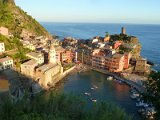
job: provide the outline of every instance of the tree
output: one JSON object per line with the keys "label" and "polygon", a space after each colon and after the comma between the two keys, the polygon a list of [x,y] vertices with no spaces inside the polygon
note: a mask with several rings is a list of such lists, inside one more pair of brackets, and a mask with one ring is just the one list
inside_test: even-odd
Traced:
{"label": "tree", "polygon": [[146,93],[144,95],[144,99],[153,103],[154,106],[156,107],[157,111],[158,112],[156,117],[158,118],[156,119],[160,119],[160,72],[153,72],[155,73],[151,73],[146,84],[145,83],[146,89]]}
{"label": "tree", "polygon": [[8,99],[9,100],[4,99],[3,101],[0,101],[0,120],[132,120],[132,118],[128,116],[125,112],[118,107],[112,104],[108,103],[102,103],[94,104],[93,107],[89,108],[86,106],[85,101],[78,97],[73,95],[55,93],[51,93],[50,97],[49,97],[45,94],[38,96],[34,97],[34,99],[30,100],[25,96],[25,97],[26,98],[21,100],[16,103],[14,103]]}

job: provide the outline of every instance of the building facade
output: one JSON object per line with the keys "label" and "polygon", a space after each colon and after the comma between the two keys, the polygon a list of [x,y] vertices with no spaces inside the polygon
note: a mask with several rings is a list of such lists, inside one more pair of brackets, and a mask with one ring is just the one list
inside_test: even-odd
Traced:
{"label": "building facade", "polygon": [[35,77],[35,67],[38,66],[38,65],[37,61],[36,61],[32,59],[33,60],[30,60],[22,64],[21,65],[21,73],[28,77],[33,78]]}
{"label": "building facade", "polygon": [[54,64],[58,63],[57,62],[56,57],[56,51],[54,45],[52,44],[49,51],[49,55],[48,58],[49,56],[48,60],[49,58],[49,63]]}
{"label": "building facade", "polygon": [[135,72],[140,73],[145,73],[145,72],[147,68],[147,60],[143,58],[140,58],[136,61]]}
{"label": "building facade", "polygon": [[6,58],[1,58],[0,61],[0,69],[1,71],[7,69],[9,69],[13,67],[13,59],[9,57],[4,57]]}
{"label": "building facade", "polygon": [[26,56],[36,61],[39,65],[44,64],[44,57],[43,53],[37,52],[31,52],[27,54],[26,55]]}
{"label": "building facade", "polygon": [[2,42],[0,42],[0,53],[6,52],[5,51],[5,44]]}
{"label": "building facade", "polygon": [[63,69],[61,65],[57,64],[46,64],[36,69],[36,80],[40,85],[42,87],[46,89],[51,85],[53,85],[57,82],[58,82],[56,78],[60,76],[63,72]]}
{"label": "building facade", "polygon": [[92,59],[92,67],[100,69],[107,70],[111,72],[120,72],[129,67],[129,61],[131,56],[130,53],[123,54],[113,53],[109,53],[109,51],[107,55],[104,51],[97,50],[93,52]]}

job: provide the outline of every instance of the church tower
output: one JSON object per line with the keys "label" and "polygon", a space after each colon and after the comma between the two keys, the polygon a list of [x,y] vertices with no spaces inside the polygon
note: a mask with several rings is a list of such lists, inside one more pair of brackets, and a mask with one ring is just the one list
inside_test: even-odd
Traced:
{"label": "church tower", "polygon": [[56,53],[54,45],[53,44],[50,46],[49,55],[49,63],[54,64],[58,63],[57,62],[56,59]]}

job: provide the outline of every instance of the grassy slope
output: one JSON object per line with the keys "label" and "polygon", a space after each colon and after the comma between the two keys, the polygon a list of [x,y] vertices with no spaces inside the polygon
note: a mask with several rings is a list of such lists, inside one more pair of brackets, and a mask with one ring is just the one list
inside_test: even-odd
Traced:
{"label": "grassy slope", "polygon": [[49,36],[49,33],[34,19],[21,9],[14,4],[13,5],[11,1],[11,3],[6,0],[4,0],[5,1],[6,1],[5,3],[1,1],[3,1],[3,0],[0,0],[0,26],[4,26],[10,29],[8,30],[16,36],[19,36],[21,33],[22,29],[24,29],[36,35],[42,35]]}

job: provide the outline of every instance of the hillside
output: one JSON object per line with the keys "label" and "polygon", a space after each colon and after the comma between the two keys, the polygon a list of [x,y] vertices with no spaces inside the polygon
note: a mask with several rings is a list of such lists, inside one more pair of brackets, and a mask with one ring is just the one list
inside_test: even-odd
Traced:
{"label": "hillside", "polygon": [[27,13],[22,10],[22,9],[15,5],[14,0],[0,0],[0,26],[3,26],[8,28],[10,33],[17,37],[21,37],[20,36],[22,32],[23,31],[27,31],[27,32],[37,36],[42,35],[47,37],[51,36],[50,35],[38,22],[29,15],[27,15]]}

